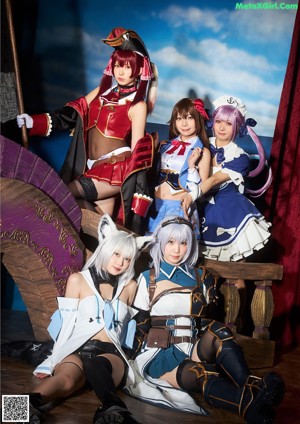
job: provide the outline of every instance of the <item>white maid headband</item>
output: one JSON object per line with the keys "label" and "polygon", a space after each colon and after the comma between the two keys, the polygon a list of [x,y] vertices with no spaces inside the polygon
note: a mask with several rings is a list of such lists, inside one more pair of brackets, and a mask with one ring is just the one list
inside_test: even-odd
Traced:
{"label": "white maid headband", "polygon": [[232,106],[238,109],[242,115],[243,116],[245,116],[247,111],[246,107],[240,99],[236,97],[232,96],[227,96],[225,95],[218,98],[214,101],[213,100],[213,105],[217,108],[221,106],[227,105]]}

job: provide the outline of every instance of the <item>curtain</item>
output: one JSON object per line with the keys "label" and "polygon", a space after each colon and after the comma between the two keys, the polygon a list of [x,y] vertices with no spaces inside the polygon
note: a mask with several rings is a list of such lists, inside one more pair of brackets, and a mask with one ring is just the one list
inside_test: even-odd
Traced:
{"label": "curtain", "polygon": [[282,348],[288,348],[299,344],[300,338],[300,278],[299,274],[300,262],[300,166],[299,143],[300,101],[300,75],[299,71],[300,33],[300,14],[298,9],[296,17],[290,52],[276,123],[270,158],[270,163],[273,173],[273,183],[265,195],[266,207],[264,214],[268,220],[272,222],[272,254],[269,259],[273,262],[283,265],[283,280],[274,282],[272,289],[275,307],[274,316],[271,325],[271,338],[279,343]]}

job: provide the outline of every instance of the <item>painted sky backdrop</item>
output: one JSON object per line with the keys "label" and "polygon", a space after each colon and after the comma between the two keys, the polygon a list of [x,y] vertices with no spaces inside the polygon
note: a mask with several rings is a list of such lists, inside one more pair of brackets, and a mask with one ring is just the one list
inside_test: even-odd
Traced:
{"label": "painted sky backdrop", "polygon": [[[245,102],[248,110],[247,116],[257,120],[256,133],[265,136],[273,136],[278,107],[288,58],[296,11],[289,8],[281,9],[236,10],[236,2],[229,0],[188,0],[184,2],[175,0],[154,0],[150,1],[120,0],[112,2],[99,0],[54,0],[50,1],[39,1],[38,23],[35,52],[43,61],[42,69],[47,86],[45,90],[46,99],[45,104],[50,109],[60,107],[65,102],[85,94],[97,86],[112,50],[109,46],[102,43],[101,39],[107,37],[112,28],[119,26],[137,31],[146,45],[152,61],[156,63],[159,73],[159,85],[157,103],[154,111],[148,122],[168,123],[173,105],[181,98],[188,96],[192,93],[205,100],[206,106],[217,97],[224,94],[237,96]],[[298,1],[289,0],[284,4],[297,6]],[[74,47],[74,40],[78,40],[78,48]],[[264,4],[272,5],[275,1],[270,1]]]}

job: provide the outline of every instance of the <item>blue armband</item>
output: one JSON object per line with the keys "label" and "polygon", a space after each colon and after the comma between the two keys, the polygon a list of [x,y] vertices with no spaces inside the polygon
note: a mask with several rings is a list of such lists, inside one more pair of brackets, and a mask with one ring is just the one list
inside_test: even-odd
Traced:
{"label": "blue armband", "polygon": [[123,344],[124,344],[124,346],[129,348],[132,349],[135,335],[136,331],[136,322],[133,318],[132,320],[130,320],[127,327],[127,331],[125,340]]}
{"label": "blue armband", "polygon": [[51,321],[47,329],[51,337],[55,342],[61,330],[63,320],[59,309],[57,309],[53,314],[51,318]]}

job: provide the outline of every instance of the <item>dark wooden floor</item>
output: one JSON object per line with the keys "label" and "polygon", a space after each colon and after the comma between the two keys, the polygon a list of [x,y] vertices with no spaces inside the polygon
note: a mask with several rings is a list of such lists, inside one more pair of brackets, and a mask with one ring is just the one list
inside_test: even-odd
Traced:
{"label": "dark wooden floor", "polygon": [[[157,408],[136,400],[122,393],[122,397],[137,420],[143,424],[189,424],[193,423],[212,424],[231,424],[243,422],[236,416],[223,410],[209,408],[203,403],[210,413],[210,417],[197,416],[190,414],[175,412],[161,408]],[[300,375],[300,347],[288,353],[281,355],[272,369],[280,374],[286,383],[286,393],[283,401],[277,410],[276,424],[295,424],[300,423],[300,387],[299,383]],[[95,410],[99,404],[93,392],[86,391],[70,398],[48,411],[43,422],[47,424],[90,424]],[[1,394],[17,394],[26,392],[32,379],[32,366],[3,357],[1,357]],[[21,340],[33,340],[30,323],[26,312],[2,311],[1,334],[1,342]],[[261,375],[270,370],[265,368],[254,373]]]}

